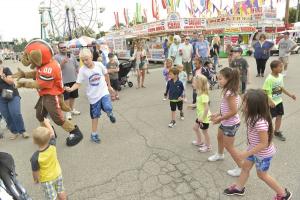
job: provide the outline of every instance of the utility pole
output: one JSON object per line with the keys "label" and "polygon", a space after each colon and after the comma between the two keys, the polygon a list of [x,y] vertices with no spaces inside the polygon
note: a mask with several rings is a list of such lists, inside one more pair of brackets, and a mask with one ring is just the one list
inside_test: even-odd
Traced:
{"label": "utility pole", "polygon": [[297,6],[296,17],[295,22],[298,22],[299,16],[300,2],[300,0],[297,1]]}
{"label": "utility pole", "polygon": [[285,15],[285,28],[288,29],[289,19],[289,8],[290,0],[286,0],[286,4]]}

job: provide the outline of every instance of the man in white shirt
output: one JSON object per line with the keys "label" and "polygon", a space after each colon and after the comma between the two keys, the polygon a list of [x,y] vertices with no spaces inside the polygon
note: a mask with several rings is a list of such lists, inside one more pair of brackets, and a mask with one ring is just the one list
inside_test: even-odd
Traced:
{"label": "man in white shirt", "polygon": [[183,45],[182,46],[182,60],[184,68],[184,72],[185,70],[187,74],[187,80],[190,81],[190,77],[192,69],[192,61],[193,47],[190,43],[190,37],[186,37]]}
{"label": "man in white shirt", "polygon": [[287,72],[288,62],[288,58],[290,54],[290,53],[293,49],[297,47],[297,45],[294,41],[289,38],[289,32],[285,32],[287,33],[284,33],[284,38],[281,39],[278,44],[279,54],[279,60],[284,64],[284,68],[283,75],[285,76]]}

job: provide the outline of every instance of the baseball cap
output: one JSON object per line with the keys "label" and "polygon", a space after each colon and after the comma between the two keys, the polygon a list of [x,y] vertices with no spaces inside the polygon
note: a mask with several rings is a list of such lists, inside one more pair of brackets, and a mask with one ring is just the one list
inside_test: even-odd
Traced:
{"label": "baseball cap", "polygon": [[233,47],[231,51],[232,52],[238,52],[242,53],[243,51],[244,50],[240,47]]}

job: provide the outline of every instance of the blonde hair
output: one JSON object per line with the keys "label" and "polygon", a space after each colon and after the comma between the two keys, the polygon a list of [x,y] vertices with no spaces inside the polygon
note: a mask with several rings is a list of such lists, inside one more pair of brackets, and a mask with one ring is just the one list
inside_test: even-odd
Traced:
{"label": "blonde hair", "polygon": [[39,127],[33,130],[33,139],[35,143],[36,144],[40,146],[42,146],[48,144],[50,139],[50,130],[48,128],[44,127]]}
{"label": "blonde hair", "polygon": [[79,56],[81,59],[85,57],[92,57],[92,55],[91,51],[87,48],[84,48],[80,51]]}
{"label": "blonde hair", "polygon": [[203,75],[197,75],[194,79],[195,83],[195,87],[197,94],[207,94],[208,96],[209,87],[207,78]]}

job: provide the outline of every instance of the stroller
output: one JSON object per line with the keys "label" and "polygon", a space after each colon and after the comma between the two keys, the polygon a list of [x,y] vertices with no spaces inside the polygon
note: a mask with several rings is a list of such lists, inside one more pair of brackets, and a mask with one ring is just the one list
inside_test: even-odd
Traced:
{"label": "stroller", "polygon": [[119,74],[119,79],[120,85],[126,86],[126,82],[127,83],[129,87],[133,87],[133,83],[127,79],[130,77],[128,75],[131,70],[133,66],[134,62],[130,61],[126,61],[121,63],[120,63],[119,67],[119,71],[118,76]]}
{"label": "stroller", "polygon": [[16,178],[15,166],[14,161],[11,155],[7,153],[3,152],[0,152],[0,200],[32,200],[29,196],[24,188],[18,181]]}
{"label": "stroller", "polygon": [[208,64],[212,62],[208,61],[206,63],[205,61],[204,67],[202,67],[201,73],[207,78],[209,85],[210,90],[211,90],[217,85],[218,90],[219,88],[219,86],[217,80],[217,74],[214,68],[210,68],[209,69]]}

